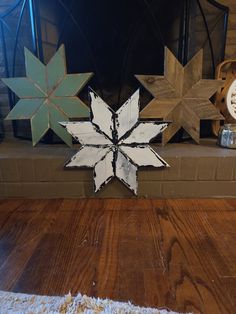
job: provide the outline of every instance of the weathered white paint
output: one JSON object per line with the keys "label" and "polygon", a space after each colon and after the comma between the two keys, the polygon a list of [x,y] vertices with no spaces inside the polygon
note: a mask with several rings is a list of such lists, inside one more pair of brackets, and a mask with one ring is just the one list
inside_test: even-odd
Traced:
{"label": "weathered white paint", "polygon": [[[90,93],[92,102],[91,106],[92,110],[92,122],[69,122],[61,123],[73,137],[79,141],[83,146],[67,165],[67,167],[94,167],[94,174],[95,192],[97,192],[115,176],[136,194],[137,192],[137,166],[148,166],[161,167],[169,165],[148,145],[149,141],[166,128],[169,123],[160,123],[154,122],[138,123],[139,107],[139,91],[137,91],[115,114],[109,106],[101,100],[102,99],[92,92]],[[118,144],[114,144],[120,137],[124,138]]]}
{"label": "weathered white paint", "polygon": [[114,173],[112,164],[113,158],[113,151],[109,151],[105,156],[103,159],[102,159],[95,165],[94,172],[95,192],[97,192],[102,186],[106,184],[110,181],[113,176],[114,178]]}
{"label": "weathered white paint", "polygon": [[232,117],[236,120],[236,80],[234,80],[230,86],[228,91],[227,93],[226,104],[229,112]]}
{"label": "weathered white paint", "polygon": [[150,146],[146,145],[134,147],[121,145],[120,148],[136,165],[141,166],[165,167],[169,166],[168,165]]}
{"label": "weathered white paint", "polygon": [[94,167],[97,162],[98,162],[107,154],[110,149],[109,147],[103,147],[87,146],[83,146],[71,159],[69,163],[65,166],[68,167]]}
{"label": "weathered white paint", "polygon": [[139,90],[137,90],[121,107],[117,111],[116,127],[118,135],[118,139],[119,139],[123,136],[130,130],[131,130],[138,121],[139,113]]}
{"label": "weathered white paint", "polygon": [[116,164],[116,176],[130,189],[136,194],[137,194],[137,168],[134,164],[129,161],[127,157],[122,154],[119,150],[118,153]]}
{"label": "weathered white paint", "polygon": [[134,129],[128,137],[122,140],[121,139],[121,143],[127,144],[131,144],[148,143],[155,137],[160,133],[164,131],[168,125],[168,123],[163,123],[157,124],[153,122],[150,122],[146,123],[139,123],[135,129],[134,127]]}
{"label": "weathered white paint", "polygon": [[95,125],[99,126],[99,129],[103,132],[111,139],[112,139],[112,134],[114,130],[114,119],[113,121],[114,112],[100,97],[93,92],[90,92],[91,102],[92,117],[92,121]]}
{"label": "weathered white paint", "polygon": [[107,145],[111,144],[111,141],[103,134],[99,133],[96,127],[90,122],[85,121],[87,122],[66,122],[60,123],[61,125],[66,127],[67,131],[77,140],[83,145]]}

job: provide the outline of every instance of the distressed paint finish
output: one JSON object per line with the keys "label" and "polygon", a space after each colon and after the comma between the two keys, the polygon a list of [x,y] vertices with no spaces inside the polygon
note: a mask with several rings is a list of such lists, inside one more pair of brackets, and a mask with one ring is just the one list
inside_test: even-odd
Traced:
{"label": "distressed paint finish", "polygon": [[146,75],[136,75],[136,77],[147,90],[152,94],[154,98],[141,112],[141,117],[146,118],[160,118],[166,121],[173,121],[168,129],[163,132],[162,140],[163,146],[182,128],[189,134],[197,144],[200,140],[200,120],[224,120],[224,118],[217,109],[208,99],[225,83],[221,80],[210,80],[202,79],[202,67],[203,51],[201,50],[183,67],[167,47],[165,53],[164,76]]}
{"label": "distressed paint finish", "polygon": [[120,147],[121,151],[127,155],[131,159],[133,163],[139,166],[145,166],[162,167],[163,165],[168,166],[168,164],[149,146],[143,145],[139,145],[134,147],[121,145]]}
{"label": "distressed paint finish", "polygon": [[113,167],[114,159],[114,152],[111,150],[109,150],[107,154],[98,162],[95,164],[94,171],[94,178],[95,188],[95,192],[99,191],[100,189],[101,188],[109,182],[115,175],[114,166]]}
{"label": "distressed paint finish", "polygon": [[71,168],[76,167],[88,167],[93,168],[101,159],[105,157],[105,156],[110,150],[110,148],[101,146],[102,147],[90,146],[92,145],[88,146],[82,146],[80,150],[72,157],[69,163]]}
{"label": "distressed paint finish", "polygon": [[127,101],[123,106],[121,106],[117,112],[116,125],[117,134],[118,138],[120,138],[126,134],[128,132],[137,124],[139,116],[139,90],[137,90]]}
{"label": "distressed paint finish", "polygon": [[134,164],[130,159],[131,158],[127,158],[128,154],[127,155],[122,152],[122,150],[118,150],[116,164],[116,177],[122,182],[136,194],[138,186],[137,181],[137,165]]}
{"label": "distressed paint finish", "polygon": [[83,145],[98,145],[96,144],[103,145],[111,145],[112,141],[103,133],[92,123],[87,121],[82,123],[75,122],[71,122],[59,123],[63,126],[67,126],[66,127],[69,131],[70,134],[78,141]]}
{"label": "distressed paint finish", "polygon": [[91,104],[91,122],[66,122],[60,123],[71,135],[83,145],[81,149],[67,162],[66,167],[70,168],[77,167],[94,167],[94,178],[95,192],[99,191],[102,187],[106,185],[113,177],[117,178],[135,194],[137,194],[138,183],[137,182],[137,170],[139,166],[168,167],[168,165],[148,144],[151,140],[164,130],[168,125],[168,123],[158,122],[139,122],[139,89],[130,98],[120,109],[115,112],[97,95],[92,91],[90,92]]}
{"label": "distressed paint finish", "polygon": [[[114,113],[112,109],[99,97],[94,93],[92,92],[90,93],[91,103],[91,120],[94,126],[95,126],[112,141],[114,129]],[[97,143],[101,144],[100,142]]]}
{"label": "distressed paint finish", "polygon": [[151,141],[151,140],[166,129],[166,124],[161,124],[158,122],[154,122],[150,123],[146,122],[142,122],[137,125],[132,131],[128,137],[121,140],[121,143],[126,144],[131,144],[140,143],[138,144],[147,143]]}
{"label": "distressed paint finish", "polygon": [[30,51],[25,48],[25,54],[26,78],[4,78],[3,81],[20,99],[11,111],[6,118],[11,120],[26,119],[30,119],[31,123],[32,139],[33,146],[36,145],[49,129],[53,130],[67,145],[72,146],[72,138],[58,122],[67,121],[71,118],[89,117],[89,108],[76,96],[88,81],[93,73],[73,74],[67,74],[65,51],[63,44],[46,66],[40,62]]}

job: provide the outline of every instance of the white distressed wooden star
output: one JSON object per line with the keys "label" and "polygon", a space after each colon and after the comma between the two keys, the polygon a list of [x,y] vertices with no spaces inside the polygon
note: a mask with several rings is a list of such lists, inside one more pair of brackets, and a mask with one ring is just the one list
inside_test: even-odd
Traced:
{"label": "white distressed wooden star", "polygon": [[148,144],[152,139],[165,130],[168,123],[154,121],[150,122],[139,122],[139,90],[138,90],[115,112],[97,95],[92,91],[90,92],[91,102],[91,122],[87,121],[75,122],[62,122],[61,125],[64,126],[71,135],[83,145],[80,149],[67,163],[65,167],[89,167],[94,168],[94,176],[95,192],[99,191],[102,187],[106,185],[113,177],[117,178],[137,195],[137,170],[138,166],[168,167],[168,165]]}

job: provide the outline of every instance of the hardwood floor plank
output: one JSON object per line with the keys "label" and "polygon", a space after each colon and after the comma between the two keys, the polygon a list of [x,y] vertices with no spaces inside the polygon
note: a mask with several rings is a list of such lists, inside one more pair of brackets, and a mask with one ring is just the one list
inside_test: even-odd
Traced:
{"label": "hardwood floor plank", "polygon": [[169,206],[181,211],[205,211],[203,212],[209,211],[213,211],[217,210],[218,211],[222,211],[235,210],[236,208],[236,203],[227,199],[169,199],[168,198],[167,203]]}
{"label": "hardwood floor plank", "polygon": [[118,270],[119,254],[118,256],[119,233],[119,221],[120,215],[119,211],[115,210],[115,211],[110,210],[106,212],[104,219],[105,227],[104,234],[99,252],[99,258],[96,270],[97,275],[96,278],[96,296],[101,295],[101,297],[106,297],[110,298],[114,294],[115,296],[119,295],[119,287],[117,287],[117,280],[119,275],[117,271]]}
{"label": "hardwood floor plank", "polygon": [[[180,263],[181,267],[187,268],[189,264],[192,265],[191,269],[188,269],[188,273],[191,275],[191,279],[198,289],[201,296],[199,305],[202,303],[202,307],[201,311],[204,313],[223,313],[231,313],[230,309],[232,305],[231,300],[221,284],[216,267],[216,261],[223,264],[223,267],[227,267],[227,263],[218,248],[211,236],[205,232],[204,223],[197,221],[197,216],[203,214],[200,212],[191,212],[192,218],[186,218],[187,212],[180,212],[182,211],[172,209],[169,213],[171,221],[178,234],[178,240],[183,248],[190,262]],[[171,279],[173,282],[174,273],[171,273]],[[205,296],[207,296],[208,302],[205,302]],[[181,276],[178,280],[182,281]],[[204,302],[200,302],[201,298]]]}
{"label": "hardwood floor plank", "polygon": [[59,199],[57,200],[18,200],[0,202],[0,289],[21,292],[54,295],[62,295],[71,291],[74,295],[78,292],[98,297],[103,297],[132,302],[139,305],[158,307],[167,307],[177,311],[210,314],[231,314],[235,312],[236,284],[236,254],[234,249],[236,238],[236,200],[160,200],[85,199],[81,200]]}
{"label": "hardwood floor plank", "polygon": [[232,206],[233,209],[236,210],[236,199],[227,199],[227,203],[231,206]]}
{"label": "hardwood floor plank", "polygon": [[[94,284],[94,273],[98,259],[99,249],[103,232],[102,221],[102,211],[85,209],[81,210],[79,202],[67,202],[62,204],[53,225],[44,236],[39,243],[34,253],[28,262],[22,275],[14,289],[18,291],[24,290],[29,291],[34,291],[34,293],[48,293],[64,294],[70,291],[74,293],[80,292],[89,294]],[[38,277],[37,273],[44,273],[44,278]]]}
{"label": "hardwood floor plank", "polygon": [[24,203],[21,208],[12,215],[4,226],[0,231],[0,251],[4,254],[1,254],[0,279],[0,289],[5,290],[13,289],[12,288],[17,279],[19,278],[38,243],[52,222],[58,209],[60,202],[54,201],[40,202],[33,201],[33,207],[30,207],[30,200],[28,204]]}
{"label": "hardwood floor plank", "polygon": [[5,223],[14,211],[18,209],[25,201],[24,200],[18,201],[20,200],[1,200],[0,203],[0,228],[2,228]]}
{"label": "hardwood floor plank", "polygon": [[229,296],[231,300],[232,308],[232,312],[230,313],[234,313],[236,308],[236,277],[223,277],[225,278],[221,278],[221,283],[225,291],[227,291],[227,293]]}

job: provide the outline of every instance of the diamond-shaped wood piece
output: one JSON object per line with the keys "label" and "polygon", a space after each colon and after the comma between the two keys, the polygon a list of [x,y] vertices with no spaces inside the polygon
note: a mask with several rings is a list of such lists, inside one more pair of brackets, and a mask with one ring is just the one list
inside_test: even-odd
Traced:
{"label": "diamond-shaped wood piece", "polygon": [[200,139],[200,120],[223,120],[224,118],[211,102],[209,99],[223,84],[223,80],[202,79],[202,69],[203,51],[201,50],[183,67],[167,47],[165,49],[164,76],[148,75],[136,75],[136,77],[145,88],[152,94],[154,98],[141,112],[140,116],[143,118],[160,118],[166,121],[172,121],[168,128],[163,132],[162,139],[163,146],[182,128],[193,138],[195,142],[199,143]]}
{"label": "diamond-shaped wood piece", "polygon": [[70,146],[72,145],[72,138],[58,122],[69,121],[70,118],[89,117],[89,108],[76,96],[92,76],[92,73],[74,74],[67,74],[65,52],[64,45],[62,45],[46,66],[40,62],[30,51],[25,48],[25,55],[26,77],[16,78],[4,78],[3,81],[20,99],[11,111],[6,118],[11,120],[30,119],[31,123],[32,139],[33,145],[36,145],[49,129],[53,130],[64,142]]}

